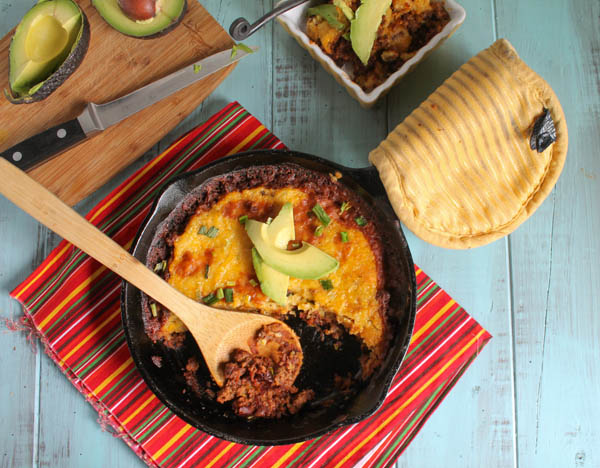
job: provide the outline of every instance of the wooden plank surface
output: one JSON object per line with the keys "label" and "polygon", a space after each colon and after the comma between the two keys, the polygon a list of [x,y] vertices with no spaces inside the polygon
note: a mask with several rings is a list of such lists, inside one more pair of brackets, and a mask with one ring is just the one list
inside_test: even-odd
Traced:
{"label": "wooden plank surface", "polygon": [[[504,467],[600,467],[600,405],[596,404],[600,389],[600,319],[598,315],[600,279],[600,181],[600,43],[600,4],[585,0],[569,2],[535,0],[530,2],[461,0],[468,16],[463,27],[372,110],[363,110],[277,25],[270,25],[245,42],[262,47],[257,56],[240,64],[228,79],[186,119],[143,157],[78,206],[81,213],[87,211],[133,170],[188,129],[200,123],[230,100],[237,100],[294,149],[315,153],[357,168],[366,164],[368,151],[464,61],[498,37],[507,37],[527,62],[550,83],[563,103],[570,132],[570,147],[565,169],[554,191],[536,213],[509,238],[475,250],[460,252],[435,248],[408,234],[409,243],[416,261],[495,336],[398,461],[397,467],[425,468]],[[22,334],[0,333],[0,364],[4,372],[18,377],[0,382],[0,415],[11,431],[0,431],[0,467],[144,466],[123,443],[100,431],[94,412],[43,353],[34,355]],[[18,316],[18,307],[7,295],[46,254],[57,239],[4,200],[0,198],[0,242],[11,247],[0,253],[0,314],[4,317]],[[271,7],[271,2],[243,2],[239,0],[204,0],[203,5],[225,28],[240,15],[255,20]],[[0,34],[7,32],[34,1],[20,2],[0,0]]]}
{"label": "wooden plank surface", "polygon": [[[154,39],[142,40],[125,36],[106,23],[90,2],[79,2],[89,21],[91,36],[88,52],[78,69],[53,93],[45,100],[30,104],[14,105],[4,98],[0,99],[0,150],[4,150],[31,136],[57,124],[74,118],[80,114],[88,102],[101,103],[108,102],[156,80],[213,53],[229,48],[233,43],[230,37],[199,3],[192,0],[181,24],[167,34]],[[31,171],[33,177],[70,204],[74,204],[101,186],[114,175],[152,147],[201,103],[233,69],[234,64],[135,114]],[[0,63],[0,89],[8,89],[8,61],[3,59]],[[7,57],[12,31],[0,41],[0,57]]]}
{"label": "wooden plank surface", "polygon": [[[534,216],[511,236],[509,253],[512,267],[512,295],[515,330],[515,356],[517,429],[520,466],[600,467],[600,406],[597,399],[600,394],[600,317],[598,313],[600,280],[600,230],[600,160],[598,153],[600,140],[600,1],[552,2],[537,0],[510,5],[498,1],[498,35],[509,37],[526,62],[546,78],[562,102],[569,129],[569,152],[563,172],[553,192]],[[551,21],[532,22],[527,19],[541,10],[545,18]]]}

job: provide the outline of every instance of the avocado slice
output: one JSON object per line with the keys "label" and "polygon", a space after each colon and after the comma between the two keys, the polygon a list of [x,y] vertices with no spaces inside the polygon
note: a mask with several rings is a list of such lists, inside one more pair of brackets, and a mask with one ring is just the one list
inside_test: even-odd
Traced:
{"label": "avocado slice", "polygon": [[354,12],[348,5],[345,1],[346,0],[333,0],[333,5],[334,5],[340,9],[349,21],[350,21],[355,18],[354,17]]}
{"label": "avocado slice", "polygon": [[293,205],[290,203],[285,203],[278,214],[268,226],[267,229],[269,239],[272,244],[281,249],[287,249],[288,242],[295,239],[295,229],[293,215]]}
{"label": "avocado slice", "polygon": [[129,18],[121,8],[119,4],[119,0],[92,0],[92,3],[101,16],[108,24],[121,33],[132,37],[149,39],[163,35],[170,31],[180,23],[184,15],[187,8],[186,0],[157,0],[155,4],[156,10],[154,17],[146,20],[136,20]]}
{"label": "avocado slice", "polygon": [[391,4],[391,0],[362,0],[360,5],[356,11],[354,19],[351,21],[350,32],[350,39],[353,50],[364,65],[368,63],[378,30],[383,16]]}
{"label": "avocado slice", "polygon": [[339,265],[338,261],[313,245],[303,242],[303,246],[296,250],[290,251],[279,248],[273,245],[269,238],[268,229],[268,225],[254,220],[248,220],[245,224],[245,228],[247,233],[264,262],[268,265],[281,273],[298,278],[305,279],[318,279],[336,270]]}
{"label": "avocado slice", "polygon": [[17,27],[11,42],[9,52],[9,82],[10,92],[5,91],[7,98],[15,104],[36,102],[46,98],[74,72],[81,62],[88,48],[90,34],[88,21],[84,13],[73,0],[42,0],[27,12]]}
{"label": "avocado slice", "polygon": [[289,284],[289,276],[278,271],[267,265],[257,252],[256,248],[252,248],[252,255],[253,265],[263,293],[277,303],[283,306],[287,305],[287,292]]}
{"label": "avocado slice", "polygon": [[[289,276],[274,269],[265,263],[254,247],[252,253],[253,264],[255,271],[260,283],[262,292],[268,297],[284,307],[287,303],[287,292],[289,284]],[[282,249],[286,249],[289,241],[295,239],[295,229],[293,215],[293,205],[290,203],[285,203],[278,214],[268,226],[267,232],[269,240],[275,247]]]}

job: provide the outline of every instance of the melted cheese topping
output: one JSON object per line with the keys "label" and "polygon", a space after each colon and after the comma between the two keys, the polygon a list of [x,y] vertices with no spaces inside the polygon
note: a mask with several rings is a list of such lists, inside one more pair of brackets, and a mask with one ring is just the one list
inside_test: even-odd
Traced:
{"label": "melted cheese topping", "polygon": [[[306,193],[297,188],[267,189],[262,187],[227,194],[208,211],[200,211],[191,217],[184,231],[175,241],[169,267],[169,283],[188,297],[199,300],[220,288],[231,287],[234,292],[232,304],[221,300],[212,306],[259,312],[271,315],[285,314],[294,308],[321,315],[330,314],[351,333],[359,336],[369,348],[373,349],[382,342],[384,326],[377,297],[377,269],[375,257],[366,238],[358,226],[354,228],[340,224],[337,206],[319,201],[331,218],[331,222],[319,237],[314,237],[314,231],[320,224],[316,218],[308,214],[315,203]],[[259,285],[253,286],[251,280],[257,281],[252,263],[251,252],[252,244],[239,220],[242,215],[265,222],[267,218],[276,216],[283,204],[288,202],[293,203],[296,240],[309,242],[340,261],[339,269],[327,277],[333,284],[333,289],[325,290],[319,280],[304,280],[291,277],[288,292],[288,306],[282,307],[263,294]],[[185,326],[171,314],[161,330],[167,333],[185,331]],[[213,238],[198,233],[203,225],[207,229],[213,227],[218,229],[218,234]],[[348,242],[341,242],[340,231],[348,232]]]}

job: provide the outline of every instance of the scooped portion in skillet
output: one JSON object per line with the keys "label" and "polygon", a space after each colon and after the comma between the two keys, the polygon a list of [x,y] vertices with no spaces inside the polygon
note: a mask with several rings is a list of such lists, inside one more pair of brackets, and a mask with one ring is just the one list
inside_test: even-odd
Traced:
{"label": "scooped portion in skillet", "polygon": [[[338,182],[336,175],[315,172],[290,164],[259,166],[214,177],[200,187],[159,227],[147,257],[147,265],[187,296],[215,307],[257,312],[283,319],[298,333],[302,343],[306,361],[303,366],[314,368],[301,373],[295,385],[287,386],[287,396],[275,385],[282,361],[274,359],[267,366],[256,360],[250,364],[247,356],[234,353],[226,368],[229,379],[221,390],[202,373],[201,355],[189,359],[184,374],[189,387],[194,393],[231,405],[237,415],[247,417],[279,417],[295,413],[308,401],[334,405],[336,398],[350,399],[361,388],[385,358],[390,338],[390,328],[382,243],[374,213],[359,196]],[[275,281],[262,271],[260,258],[247,231],[250,223],[280,224],[284,211],[293,217],[292,233],[284,248],[292,253],[307,242],[340,263],[324,277],[304,279],[293,276],[293,265],[288,275],[275,271]],[[143,297],[143,310],[146,333],[154,341],[173,349],[181,347],[186,339],[186,328],[173,314]],[[319,351],[319,356],[309,356],[303,346],[308,339]],[[254,347],[262,342],[259,336]]]}

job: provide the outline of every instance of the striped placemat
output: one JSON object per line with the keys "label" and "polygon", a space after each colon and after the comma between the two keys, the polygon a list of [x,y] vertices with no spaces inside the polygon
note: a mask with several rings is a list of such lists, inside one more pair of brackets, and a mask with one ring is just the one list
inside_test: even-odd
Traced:
{"label": "striped placemat", "polygon": [[[389,467],[409,443],[491,336],[424,273],[417,266],[418,308],[414,333],[408,353],[383,406],[376,414],[362,422],[303,443],[277,447],[247,446],[223,441],[195,429],[173,414],[150,392],[135,367],[126,344],[120,318],[120,278],[63,240],[31,275],[10,294],[23,304],[26,317],[41,339],[48,354],[99,413],[102,424],[121,438],[150,466],[235,468],[252,467]],[[87,219],[128,249],[162,184],[174,175],[197,168],[220,157],[255,148],[284,148],[282,143],[238,103],[232,103],[182,138],[120,185],[87,215]]]}

